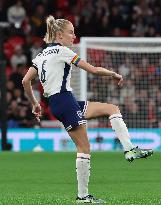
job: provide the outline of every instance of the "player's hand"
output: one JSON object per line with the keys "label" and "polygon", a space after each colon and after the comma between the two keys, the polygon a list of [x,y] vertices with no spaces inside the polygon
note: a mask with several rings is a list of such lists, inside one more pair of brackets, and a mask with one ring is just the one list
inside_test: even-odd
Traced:
{"label": "player's hand", "polygon": [[33,104],[32,107],[32,112],[35,116],[38,122],[40,122],[40,118],[42,115],[41,111],[41,107],[39,103],[37,102]]}
{"label": "player's hand", "polygon": [[122,75],[116,73],[113,75],[114,76],[112,77],[118,81],[118,86],[120,86],[120,88],[123,84],[123,79]]}

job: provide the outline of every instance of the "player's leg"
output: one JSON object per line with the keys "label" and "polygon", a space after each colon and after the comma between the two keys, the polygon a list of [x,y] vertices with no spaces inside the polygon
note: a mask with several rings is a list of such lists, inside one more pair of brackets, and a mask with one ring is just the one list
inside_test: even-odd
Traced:
{"label": "player's leg", "polygon": [[123,120],[119,109],[118,106],[116,106],[112,104],[96,102],[88,102],[88,106],[85,114],[85,118],[88,119],[100,117],[105,116],[109,116],[112,128],[116,133],[116,135],[119,139],[125,151],[128,151],[134,148],[134,145],[131,143],[130,138],[126,125]]}
{"label": "player's leg", "polygon": [[118,106],[111,104],[106,103],[94,102],[88,102],[88,104],[85,114],[85,118],[87,119],[91,119],[100,117],[105,116],[111,116],[113,114],[120,114],[120,111]]}
{"label": "player's leg", "polygon": [[86,125],[85,124],[81,124],[83,125],[80,125],[76,127],[69,131],[68,132],[69,135],[75,144],[77,148],[77,152],[80,153],[88,154],[89,156],[90,152],[90,146],[88,138],[86,129]]}
{"label": "player's leg", "polygon": [[[77,170],[78,190],[78,196],[77,201],[80,202],[91,202],[93,203],[97,200],[90,196],[88,193],[88,185],[90,173],[90,146],[87,135],[86,126],[86,121],[83,115],[82,116],[82,112],[78,103],[72,94],[72,93],[68,92],[64,92],[57,95],[54,95],[49,98],[49,104],[51,108],[52,113],[58,120],[62,122],[66,130],[71,138],[74,142],[77,148],[76,170]],[[65,105],[64,107],[64,103],[65,101]]]}
{"label": "player's leg", "polygon": [[90,146],[87,135],[86,126],[87,125],[80,125],[67,132],[75,144],[77,148],[76,170],[77,174],[78,188],[78,193],[77,202],[84,203],[103,203],[103,201],[99,199],[95,199],[93,196],[89,195],[88,191],[88,187],[90,172]]}
{"label": "player's leg", "polygon": [[67,132],[75,144],[77,148],[77,149],[76,167],[78,186],[78,197],[82,198],[88,195],[88,185],[90,173],[90,146],[87,135],[86,129],[86,125],[81,125]]}
{"label": "player's leg", "polygon": [[88,104],[85,115],[84,115],[86,119],[90,119],[105,116],[109,116],[112,128],[115,132],[117,137],[118,137],[124,149],[125,153],[125,157],[128,161],[132,161],[135,158],[144,158],[152,155],[153,153],[153,152],[150,148],[150,150],[142,150],[137,147],[137,148],[133,145],[130,139],[130,136],[126,125],[122,118],[122,116],[118,106],[112,104],[96,102],[88,102]]}

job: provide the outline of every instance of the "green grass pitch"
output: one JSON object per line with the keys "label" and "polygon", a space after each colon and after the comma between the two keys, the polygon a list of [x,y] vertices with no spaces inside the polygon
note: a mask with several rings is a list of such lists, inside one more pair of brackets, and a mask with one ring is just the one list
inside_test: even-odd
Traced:
{"label": "green grass pitch", "polygon": [[[0,153],[0,205],[69,205],[76,204],[75,199],[77,190],[75,166],[75,153],[6,153]],[[92,153],[91,164],[92,165],[89,189],[91,194],[92,194],[99,198],[106,200],[108,205],[157,205],[161,204],[161,153],[156,153],[150,158],[136,160],[132,163],[125,161],[123,154],[119,152],[100,152],[96,153]]]}

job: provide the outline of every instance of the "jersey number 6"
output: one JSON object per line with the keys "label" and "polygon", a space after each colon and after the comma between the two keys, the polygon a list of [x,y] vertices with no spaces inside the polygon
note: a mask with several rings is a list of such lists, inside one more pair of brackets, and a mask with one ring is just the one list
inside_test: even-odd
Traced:
{"label": "jersey number 6", "polygon": [[45,72],[44,67],[45,65],[47,60],[44,60],[42,64],[41,78],[41,82],[44,83],[46,80],[46,74],[45,76],[46,70]]}

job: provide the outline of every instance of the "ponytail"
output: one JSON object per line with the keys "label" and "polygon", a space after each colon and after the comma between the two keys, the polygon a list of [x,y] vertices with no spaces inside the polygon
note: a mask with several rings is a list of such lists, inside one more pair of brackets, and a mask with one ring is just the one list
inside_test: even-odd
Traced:
{"label": "ponytail", "polygon": [[63,19],[56,19],[51,15],[47,17],[46,22],[47,26],[47,30],[46,34],[44,38],[44,41],[47,43],[53,43],[55,41],[56,37],[56,33],[59,31],[63,31],[64,27],[69,23],[70,23],[70,21]]}

